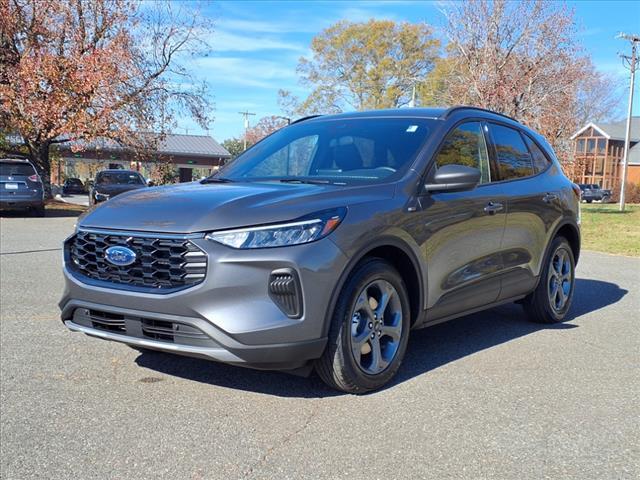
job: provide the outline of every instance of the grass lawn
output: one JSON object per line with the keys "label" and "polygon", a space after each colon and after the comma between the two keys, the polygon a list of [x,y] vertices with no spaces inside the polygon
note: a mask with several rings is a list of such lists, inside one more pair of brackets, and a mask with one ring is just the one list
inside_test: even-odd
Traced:
{"label": "grass lawn", "polygon": [[640,256],[640,204],[626,205],[624,212],[618,212],[618,204],[582,204],[582,223],[581,227],[582,247],[584,249],[631,256]]}

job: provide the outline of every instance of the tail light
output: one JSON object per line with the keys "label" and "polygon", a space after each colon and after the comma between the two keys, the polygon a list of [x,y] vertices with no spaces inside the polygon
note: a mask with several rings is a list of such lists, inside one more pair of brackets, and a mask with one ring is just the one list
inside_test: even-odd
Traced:
{"label": "tail light", "polygon": [[40,179],[38,175],[36,174],[32,175],[27,178],[32,182],[36,183],[40,183]]}
{"label": "tail light", "polygon": [[579,201],[581,198],[582,192],[579,186],[575,184],[572,184],[572,188],[574,193],[578,199]]}

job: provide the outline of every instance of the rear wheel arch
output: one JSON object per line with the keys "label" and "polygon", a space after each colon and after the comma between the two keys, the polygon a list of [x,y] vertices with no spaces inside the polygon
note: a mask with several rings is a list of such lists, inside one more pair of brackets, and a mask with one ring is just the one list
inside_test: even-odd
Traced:
{"label": "rear wheel arch", "polygon": [[[576,265],[577,264],[580,252],[580,235],[579,228],[575,225],[569,222],[565,222],[557,227],[557,228],[550,240],[549,246],[555,237],[561,236],[567,239],[572,251]],[[548,245],[547,251],[549,247]]]}
{"label": "rear wheel arch", "polygon": [[425,283],[422,268],[416,255],[409,246],[403,240],[396,237],[386,237],[379,239],[363,248],[354,255],[342,272],[332,292],[330,305],[325,314],[323,335],[327,335],[333,313],[336,307],[338,297],[349,277],[358,265],[371,258],[380,258],[390,263],[400,274],[407,288],[411,313],[411,325],[413,326],[420,317],[423,310],[425,290]]}

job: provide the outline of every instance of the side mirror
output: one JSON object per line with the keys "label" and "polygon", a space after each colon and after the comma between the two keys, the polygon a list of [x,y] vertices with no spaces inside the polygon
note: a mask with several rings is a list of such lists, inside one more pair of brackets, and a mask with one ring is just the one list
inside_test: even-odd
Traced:
{"label": "side mirror", "polygon": [[147,180],[147,184],[150,188],[151,187],[155,186],[155,182],[153,180],[149,179]]}
{"label": "side mirror", "polygon": [[438,168],[433,178],[433,182],[425,185],[425,191],[430,192],[451,192],[466,191],[474,189],[480,181],[481,175],[480,171],[476,168],[466,166],[457,164],[449,164]]}

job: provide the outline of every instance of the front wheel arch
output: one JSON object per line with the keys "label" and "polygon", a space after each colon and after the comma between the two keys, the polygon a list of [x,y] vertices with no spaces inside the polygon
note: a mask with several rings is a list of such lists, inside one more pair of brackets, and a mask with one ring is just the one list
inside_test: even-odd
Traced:
{"label": "front wheel arch", "polygon": [[389,262],[396,268],[402,277],[408,290],[410,305],[412,326],[419,320],[425,303],[426,282],[423,269],[413,249],[400,238],[388,236],[380,238],[373,242],[368,244],[356,253],[346,265],[332,291],[330,303],[325,314],[323,330],[323,336],[327,336],[333,314],[336,307],[338,297],[351,274],[359,264],[370,258],[380,258]]}

